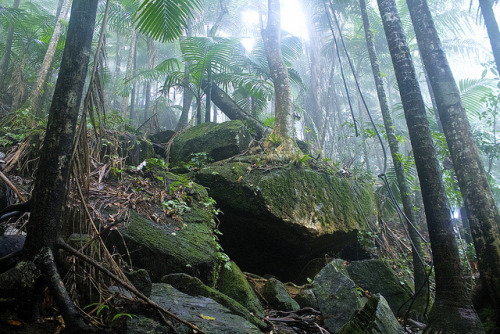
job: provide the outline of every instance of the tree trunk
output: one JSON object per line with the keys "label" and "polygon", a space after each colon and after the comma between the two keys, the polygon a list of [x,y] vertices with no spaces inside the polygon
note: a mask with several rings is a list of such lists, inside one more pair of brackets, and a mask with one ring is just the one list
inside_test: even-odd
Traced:
{"label": "tree trunk", "polygon": [[189,78],[190,76],[189,67],[186,62],[184,74],[185,75],[184,79],[183,98],[183,105],[181,115],[175,129],[176,132],[181,131],[188,124],[189,112],[194,95],[192,91],[189,86]]}
{"label": "tree trunk", "polygon": [[497,69],[500,73],[500,33],[497,21],[496,22],[495,16],[492,5],[492,0],[479,0],[482,16],[483,16],[493,53],[493,54]]}
{"label": "tree trunk", "polygon": [[[137,119],[136,114],[136,95],[140,95],[137,92],[137,84],[136,80],[133,80],[132,85],[130,109],[130,118],[132,122],[132,124],[136,123]],[[135,40],[133,56],[132,64],[132,74],[135,73],[137,66],[137,37]]]}
{"label": "tree trunk", "polygon": [[57,17],[53,33],[50,40],[49,45],[47,50],[39,73],[33,90],[29,99],[30,103],[29,108],[34,111],[37,117],[42,118],[44,115],[43,110],[40,103],[41,102],[42,90],[46,80],[48,72],[52,63],[59,39],[62,33],[62,22],[66,16],[68,12],[69,8],[71,4],[71,0],[65,0],[62,5],[62,7],[59,16]]}
{"label": "tree trunk", "polygon": [[273,82],[275,94],[275,123],[273,131],[274,136],[282,143],[277,149],[278,153],[282,153],[285,155],[292,154],[296,149],[293,139],[293,119],[291,94],[288,71],[282,57],[280,30],[281,32],[280,15],[280,0],[268,0],[268,14],[267,27],[262,30],[262,34],[271,76]]}
{"label": "tree trunk", "polygon": [[[113,77],[113,86],[115,90],[118,85],[121,69],[121,61],[122,59],[120,51],[121,41],[121,36],[119,31],[117,31],[116,34],[116,47],[115,54],[116,52],[115,67],[115,71]],[[120,107],[119,99],[119,95],[115,93],[113,99],[113,109],[119,109]]]}
{"label": "tree trunk", "polygon": [[[5,44],[5,52],[0,61],[0,92],[2,92],[4,87],[6,75],[8,71],[13,41],[14,25],[10,25],[7,32],[7,36]],[[14,0],[12,8],[17,9],[19,8],[21,0]]]}
{"label": "tree trunk", "polygon": [[27,228],[27,234],[24,250],[26,256],[31,259],[45,248],[41,268],[49,279],[49,284],[59,307],[65,316],[65,320],[70,332],[77,333],[83,332],[82,320],[75,319],[78,315],[72,303],[67,303],[67,294],[55,269],[54,262],[49,253],[55,253],[58,234],[62,231],[63,219],[66,208],[76,125],[88,66],[97,9],[98,0],[74,0],[68,30],[65,47],[49,115],[44,142],[40,153],[40,157],[31,199],[31,213]]}
{"label": "tree trunk", "polygon": [[206,90],[206,103],[205,118],[205,122],[210,122],[211,120],[211,90],[212,82],[211,78],[212,70],[211,72],[211,67],[209,64],[207,71],[207,86],[208,86]]}
{"label": "tree trunk", "polygon": [[[133,68],[133,63],[136,41],[136,37],[137,35],[135,30],[132,30],[131,40],[130,45],[130,49],[128,59],[126,72],[125,77],[125,85],[129,85],[129,81],[132,76]],[[121,109],[121,115],[124,122],[127,118],[128,114],[128,110],[129,96],[127,92],[127,95],[123,97]]]}
{"label": "tree trunk", "polygon": [[[459,91],[450,68],[432,19],[426,0],[407,0],[414,27],[418,44],[434,93],[441,120],[467,213],[477,255],[480,273],[481,287],[487,290],[492,306],[496,308],[496,314],[500,314],[500,213],[495,201],[481,157],[471,131],[466,112],[462,104]],[[500,332],[500,327],[496,329]]]}
{"label": "tree trunk", "polygon": [[[155,55],[156,51],[153,39],[152,40],[149,36],[147,39],[147,55],[148,53],[147,61],[147,65],[148,69],[153,69],[154,67],[154,63]],[[145,100],[144,121],[146,121],[150,116],[149,114],[151,106],[150,107],[151,95],[151,80],[147,80],[146,84],[145,93]]]}
{"label": "tree trunk", "polygon": [[[417,226],[417,222],[412,198],[410,188],[407,182],[403,162],[399,150],[399,144],[396,137],[392,118],[388,104],[378,59],[373,38],[373,33],[371,29],[365,0],[360,0],[360,4],[368,52],[382,115],[394,167],[403,205],[404,212],[409,221],[415,226]],[[418,320],[426,315],[424,315],[428,290],[426,282],[426,273],[423,261],[424,257],[421,245],[421,240],[414,228],[405,221],[408,230],[412,245],[412,254],[414,271],[415,289],[416,296],[412,313],[416,315]]]}
{"label": "tree trunk", "polygon": [[484,333],[482,325],[473,307],[465,283],[462,272],[447,199],[435,150],[432,140],[424,104],[409,51],[394,0],[377,0],[382,19],[400,92],[421,187],[435,267],[436,297],[429,315],[429,332],[466,333]]}

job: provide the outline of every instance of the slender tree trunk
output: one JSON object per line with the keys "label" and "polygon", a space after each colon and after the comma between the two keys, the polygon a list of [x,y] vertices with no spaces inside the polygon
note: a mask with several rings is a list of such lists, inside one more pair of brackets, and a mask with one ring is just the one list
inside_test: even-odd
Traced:
{"label": "slender tree trunk", "polygon": [[[130,45],[130,49],[128,59],[126,72],[125,77],[125,84],[128,85],[129,81],[132,76],[133,68],[133,63],[136,41],[136,37],[137,35],[135,30],[132,30],[131,40]],[[121,115],[124,121],[128,118],[128,112],[129,96],[127,92],[127,95],[123,97],[121,109]]]}
{"label": "slender tree trunk", "polygon": [[66,16],[68,12],[69,8],[71,4],[71,0],[64,0],[60,13],[60,14],[57,18],[52,36],[50,40],[49,45],[47,50],[39,73],[32,92],[29,99],[30,103],[29,108],[34,111],[37,117],[42,118],[44,114],[40,102],[42,94],[42,90],[46,80],[48,72],[52,63],[59,39],[62,33],[62,22]]}
{"label": "slender tree trunk", "polygon": [[[147,61],[147,65],[148,69],[153,69],[154,67],[154,62],[156,50],[153,39],[152,39],[148,37],[147,40],[147,55],[148,53]],[[146,84],[145,93],[145,100],[144,121],[145,121],[150,118],[149,111],[150,113],[151,89],[151,81],[147,80]]]}
{"label": "slender tree trunk", "polygon": [[[414,206],[409,185],[406,179],[406,174],[404,168],[404,164],[401,158],[398,141],[396,137],[392,118],[388,104],[385,89],[373,38],[373,33],[371,29],[365,0],[360,0],[360,4],[368,52],[382,115],[394,167],[403,205],[404,212],[409,221],[413,223],[414,226],[418,226],[414,210]],[[416,315],[418,319],[424,317],[427,294],[426,273],[423,261],[424,257],[421,245],[421,240],[412,226],[406,222],[412,245],[412,254],[414,271],[415,291],[416,295],[412,314]]]}
{"label": "slender tree trunk", "polygon": [[270,71],[275,93],[275,123],[273,133],[281,142],[280,146],[276,150],[286,155],[292,153],[296,150],[293,138],[293,119],[291,94],[288,71],[282,57],[280,32],[281,28],[280,11],[280,0],[268,0],[268,16],[267,27],[261,31],[265,47]]}
{"label": "slender tree trunk", "polygon": [[497,69],[500,73],[500,31],[495,16],[492,5],[493,0],[479,0],[482,16],[483,16],[493,53],[493,54]]}
{"label": "slender tree trunk", "polygon": [[454,234],[448,203],[434,146],[432,140],[424,104],[409,50],[394,0],[378,0],[378,4],[381,15],[402,100],[421,187],[435,267],[436,297],[429,315],[429,323],[428,332],[435,333],[484,333],[482,325],[473,307],[466,287],[461,268],[457,245]]}
{"label": "slender tree trunk", "polygon": [[[137,119],[136,114],[136,99],[137,91],[137,84],[136,80],[133,80],[132,87],[131,95],[130,112],[130,118],[133,124],[135,123]],[[133,56],[132,74],[134,74],[136,70],[137,66],[137,39],[136,37],[135,42]]]}
{"label": "slender tree trunk", "polygon": [[[115,51],[116,55],[115,64],[115,70],[113,78],[114,85],[113,83],[114,88],[118,87],[119,80],[121,69],[121,61],[122,59],[120,51],[121,41],[121,36],[119,31],[117,31],[116,34],[116,47]],[[115,93],[114,95],[113,102],[113,109],[119,110],[120,106],[119,99],[119,95]]]}
{"label": "slender tree trunk", "polygon": [[205,118],[205,122],[210,122],[211,120],[211,90],[212,82],[211,78],[212,74],[211,66],[209,64],[207,71],[207,84],[208,86],[206,90],[206,103]]}
{"label": "slender tree trunk", "polygon": [[201,98],[200,96],[196,96],[196,123],[197,125],[202,124],[202,110],[201,105],[202,103]]}
{"label": "slender tree trunk", "polygon": [[31,213],[27,228],[27,236],[24,248],[25,253],[28,258],[32,258],[39,253],[46,253],[41,268],[51,280],[51,289],[58,305],[64,316],[69,332],[76,333],[82,333],[85,327],[72,303],[67,303],[68,299],[57,272],[53,258],[49,255],[56,252],[56,245],[59,232],[63,230],[62,225],[67,202],[74,139],[80,104],[88,66],[97,8],[98,0],[74,0],[68,30],[65,47],[49,115],[44,143],[42,147],[31,200]]}
{"label": "slender tree trunk", "polygon": [[[5,80],[7,74],[10,61],[13,42],[14,29],[14,25],[10,25],[7,32],[7,36],[5,44],[5,52],[0,61],[0,92],[2,92],[4,88]],[[14,0],[12,8],[14,9],[18,9],[20,5],[21,0]]]}
{"label": "slender tree trunk", "polygon": [[[450,68],[432,19],[426,0],[407,0],[414,27],[418,44],[434,93],[441,120],[462,195],[466,209],[477,254],[481,281],[480,287],[486,289],[492,305],[496,309],[496,314],[500,315],[500,212],[496,204],[481,157],[471,131],[466,112],[462,104],[459,91]],[[500,332],[500,326],[496,329]]]}
{"label": "slender tree trunk", "polygon": [[183,97],[183,105],[181,115],[175,129],[176,133],[177,132],[183,129],[188,124],[189,112],[194,95],[192,91],[189,87],[189,78],[190,76],[189,67],[186,63],[185,72],[184,82]]}

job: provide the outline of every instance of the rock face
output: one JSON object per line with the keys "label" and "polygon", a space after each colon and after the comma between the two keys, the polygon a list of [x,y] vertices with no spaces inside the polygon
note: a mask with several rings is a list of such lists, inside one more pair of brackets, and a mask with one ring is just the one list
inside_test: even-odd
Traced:
{"label": "rock face", "polygon": [[170,162],[174,165],[179,162],[184,161],[188,161],[190,154],[197,153],[206,152],[208,157],[213,161],[217,161],[225,159],[241,153],[248,148],[251,138],[249,131],[244,125],[242,121],[236,120],[219,124],[211,123],[204,123],[188,129],[175,138],[170,151]]}
{"label": "rock face", "polygon": [[357,242],[358,231],[366,229],[366,224],[363,214],[370,219],[374,219],[374,208],[370,189],[351,180],[323,172],[291,166],[285,167],[267,166],[254,156],[241,158],[238,162],[221,162],[202,169],[196,175],[196,181],[209,189],[209,195],[214,198],[224,213],[219,227],[222,232],[221,243],[227,253],[246,271],[262,275],[271,274],[285,281],[305,283],[307,277],[313,277],[317,272],[299,274],[307,263],[316,258],[324,258],[324,254],[333,254],[351,260],[370,257]]}
{"label": "rock face", "polygon": [[315,295],[321,312],[323,316],[326,328],[333,333],[337,333],[353,316],[357,311],[361,309],[363,305],[363,301],[358,292],[356,284],[350,279],[343,260],[336,259],[332,261],[326,266],[321,271],[315,278],[313,282],[313,291]]}
{"label": "rock face", "polygon": [[380,333],[389,334],[403,334],[404,330],[393,315],[391,309],[382,295],[377,295],[370,298],[362,309],[344,326],[342,328],[338,334],[376,334]]}
{"label": "rock face", "polygon": [[347,266],[347,270],[351,279],[364,290],[367,290],[374,294],[378,293],[384,296],[388,303],[394,314],[400,313],[404,313],[405,310],[402,306],[409,303],[407,303],[410,298],[410,294],[409,289],[405,289],[401,283],[395,272],[391,269],[387,263],[381,260],[371,259],[372,260],[356,261],[351,263]]}
{"label": "rock face", "polygon": [[[262,333],[257,327],[238,315],[232,314],[230,310],[211,299],[206,297],[193,297],[178,291],[168,284],[161,283],[153,285],[150,299],[182,319],[194,324],[207,333],[216,334],[258,334]],[[141,316],[128,321],[128,326],[127,333],[132,333],[136,334],[145,333],[172,333],[170,329],[157,322],[145,317]],[[191,329],[184,325],[181,325],[175,328],[175,333],[180,333],[185,334],[192,333]]]}

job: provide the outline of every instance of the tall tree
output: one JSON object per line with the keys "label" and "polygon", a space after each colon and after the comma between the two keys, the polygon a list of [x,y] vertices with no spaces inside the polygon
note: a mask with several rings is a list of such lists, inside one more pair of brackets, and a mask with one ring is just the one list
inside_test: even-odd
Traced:
{"label": "tall tree", "polygon": [[[62,225],[67,202],[74,138],[79,109],[88,66],[97,8],[98,0],[74,0],[68,29],[68,33],[62,61],[50,110],[46,133],[43,146],[40,153],[40,157],[31,199],[31,214],[27,227],[27,236],[24,248],[26,254],[30,259],[40,252],[48,254],[55,252],[58,235]],[[50,273],[49,281],[59,307],[68,325],[73,332],[81,332],[85,328],[73,305],[64,294],[65,290],[58,276],[54,261],[49,254],[48,259],[43,265],[43,269]]]}
{"label": "tall tree", "polygon": [[392,118],[389,107],[373,38],[373,34],[370,24],[365,0],[360,0],[360,5],[368,52],[376,88],[392,159],[403,206],[404,212],[410,223],[406,222],[409,235],[411,239],[415,286],[415,294],[414,313],[419,318],[423,316],[425,311],[427,294],[426,273],[423,260],[424,258],[421,245],[421,240],[415,228],[416,221],[416,217],[410,188],[406,178],[404,163],[401,158],[398,141],[395,135],[395,131]]}
{"label": "tall tree", "polygon": [[427,70],[453,163],[464,202],[477,254],[480,273],[480,288],[485,289],[484,296],[488,296],[498,316],[497,329],[500,333],[500,212],[496,204],[483,163],[473,136],[466,112],[463,106],[458,88],[456,84],[438,35],[426,0],[407,0],[418,43],[419,49],[425,66]]}
{"label": "tall tree", "polygon": [[479,0],[482,16],[483,16],[493,53],[497,69],[500,73],[500,31],[495,16],[493,9],[493,0]]}
{"label": "tall tree", "polygon": [[287,68],[283,60],[281,46],[281,37],[280,0],[268,0],[268,10],[267,27],[261,31],[265,47],[272,81],[274,86],[275,96],[275,121],[274,128],[272,133],[281,143],[277,149],[278,153],[289,154],[293,153],[296,149],[293,139],[293,118],[290,82]]}
{"label": "tall tree", "polygon": [[[5,45],[5,52],[0,61],[0,92],[3,91],[3,87],[5,83],[5,79],[8,69],[10,61],[13,42],[14,28],[14,24],[11,24],[7,31],[7,35]],[[12,9],[18,9],[20,5],[21,0],[14,0]]]}
{"label": "tall tree", "polygon": [[32,91],[29,99],[30,103],[29,108],[39,117],[43,117],[43,111],[41,107],[40,102],[42,95],[42,91],[50,68],[53,60],[60,37],[62,33],[62,21],[66,16],[68,12],[69,8],[71,4],[71,0],[64,0],[60,11],[55,23],[54,30],[52,35],[39,73],[34,87]]}
{"label": "tall tree", "polygon": [[402,101],[420,183],[433,255],[435,270],[436,292],[435,301],[429,314],[429,323],[428,332],[435,333],[484,333],[482,325],[474,309],[464,281],[447,199],[435,150],[432,139],[424,103],[399,15],[394,0],[378,0],[378,6],[380,11]]}

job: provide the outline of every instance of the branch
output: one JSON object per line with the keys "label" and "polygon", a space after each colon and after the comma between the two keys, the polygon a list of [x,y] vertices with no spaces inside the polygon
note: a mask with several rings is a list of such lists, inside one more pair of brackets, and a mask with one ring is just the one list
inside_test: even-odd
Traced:
{"label": "branch", "polygon": [[26,200],[21,194],[17,188],[15,186],[1,171],[0,173],[0,178],[14,191],[22,202],[26,202]]}

